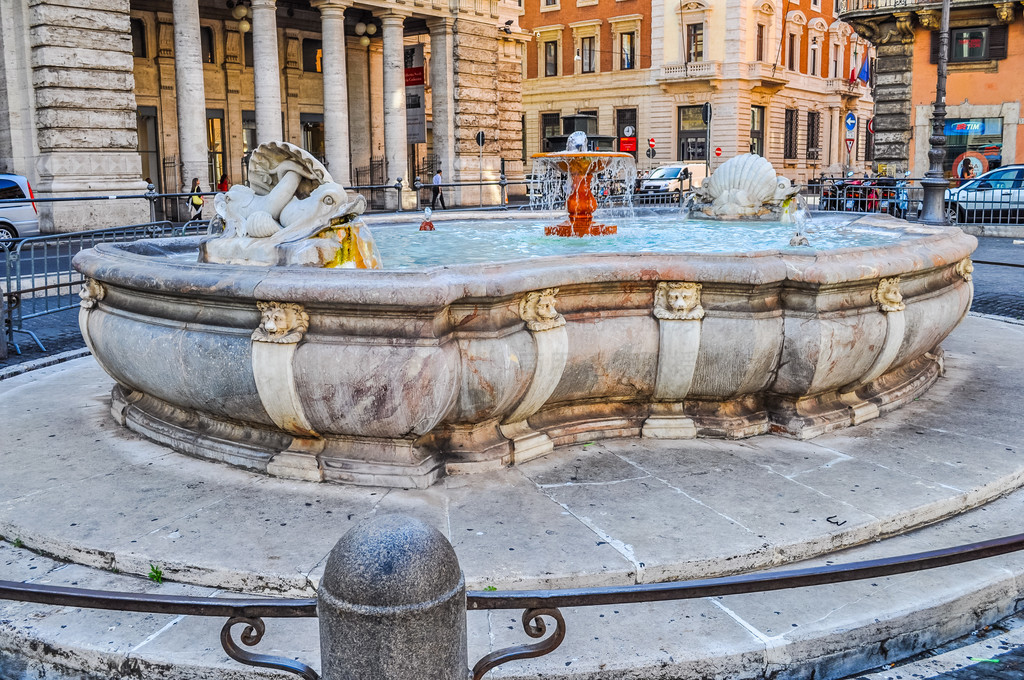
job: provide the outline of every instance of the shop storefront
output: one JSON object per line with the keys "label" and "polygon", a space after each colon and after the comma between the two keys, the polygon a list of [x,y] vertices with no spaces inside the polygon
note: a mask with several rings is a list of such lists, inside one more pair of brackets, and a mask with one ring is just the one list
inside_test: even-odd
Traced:
{"label": "shop storefront", "polygon": [[947,140],[947,151],[944,170],[947,176],[958,177],[977,176],[1002,165],[1003,129],[1003,122],[1001,118],[967,118],[963,119],[947,119],[945,126],[945,133]]}

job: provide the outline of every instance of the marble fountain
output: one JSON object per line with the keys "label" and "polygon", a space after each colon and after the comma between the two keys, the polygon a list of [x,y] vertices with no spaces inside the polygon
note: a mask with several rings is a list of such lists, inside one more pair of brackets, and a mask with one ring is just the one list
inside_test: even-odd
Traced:
{"label": "marble fountain", "polygon": [[[215,200],[224,233],[206,237],[101,245],[77,255],[73,265],[89,279],[82,292],[81,330],[97,362],[115,379],[112,412],[119,423],[182,452],[288,478],[424,489],[444,475],[490,470],[534,459],[564,444],[616,437],[671,439],[702,437],[742,438],[769,432],[802,439],[868,420],[916,398],[934,382],[942,369],[942,341],[966,315],[972,295],[970,256],[977,241],[956,228],[929,228],[879,216],[863,217],[842,229],[885,234],[881,241],[832,249],[789,247],[787,237],[775,245],[727,252],[692,252],[678,211],[669,217],[674,246],[630,246],[621,234],[570,238],[531,236],[532,243],[562,242],[553,256],[486,255],[483,262],[448,260],[390,268],[387,238],[407,231],[425,239],[444,238],[445,221],[433,232],[418,232],[418,220],[389,224],[360,217],[365,202],[346,193],[315,159],[286,143],[264,145],[253,154],[250,188],[237,186]],[[725,164],[707,181],[695,210],[728,217],[777,217],[795,192],[760,158],[747,155]],[[722,222],[713,229],[745,228]],[[450,244],[435,252],[461,251]]]}

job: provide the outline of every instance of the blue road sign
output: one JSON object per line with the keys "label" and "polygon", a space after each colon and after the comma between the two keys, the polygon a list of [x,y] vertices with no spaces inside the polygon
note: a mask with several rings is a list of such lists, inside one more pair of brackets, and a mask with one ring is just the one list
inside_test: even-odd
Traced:
{"label": "blue road sign", "polygon": [[852,131],[856,128],[857,120],[856,116],[852,112],[848,112],[845,118],[845,126],[847,130]]}

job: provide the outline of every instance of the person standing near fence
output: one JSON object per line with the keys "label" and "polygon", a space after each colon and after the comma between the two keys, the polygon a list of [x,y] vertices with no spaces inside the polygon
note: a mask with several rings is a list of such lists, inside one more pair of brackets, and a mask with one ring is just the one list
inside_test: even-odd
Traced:
{"label": "person standing near fence", "polygon": [[440,199],[441,208],[446,210],[446,207],[441,184],[442,184],[442,170],[439,168],[433,178],[432,185],[432,195],[431,208],[435,209],[438,199]]}
{"label": "person standing near fence", "polygon": [[202,209],[204,204],[204,200],[202,196],[202,191],[198,178],[193,178],[191,187],[189,200],[190,216],[191,220],[201,219]]}

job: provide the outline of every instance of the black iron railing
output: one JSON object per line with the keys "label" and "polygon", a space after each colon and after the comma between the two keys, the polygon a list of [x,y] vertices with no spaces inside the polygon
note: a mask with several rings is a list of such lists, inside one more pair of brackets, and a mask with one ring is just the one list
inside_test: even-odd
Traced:
{"label": "black iron railing", "polygon": [[[494,651],[482,658],[473,668],[473,680],[478,680],[495,667],[516,660],[542,656],[555,650],[566,637],[567,627],[560,608],[644,603],[746,594],[816,586],[883,577],[949,566],[1024,550],[1024,533],[1011,536],[931,551],[844,564],[675,582],[573,589],[521,591],[470,591],[466,597],[467,610],[498,610],[523,609],[522,622],[526,634],[541,641]],[[309,680],[318,680],[318,674],[307,665],[291,659],[251,653],[239,647],[232,637],[233,626],[245,625],[239,641],[250,648],[261,642],[265,629],[264,618],[308,618],[318,616],[316,599],[215,598],[183,596],[145,595],[0,581],[0,599],[73,607],[150,613],[229,618],[221,630],[221,644],[227,654],[239,663],[288,671]],[[545,617],[556,622],[549,635]]]}

